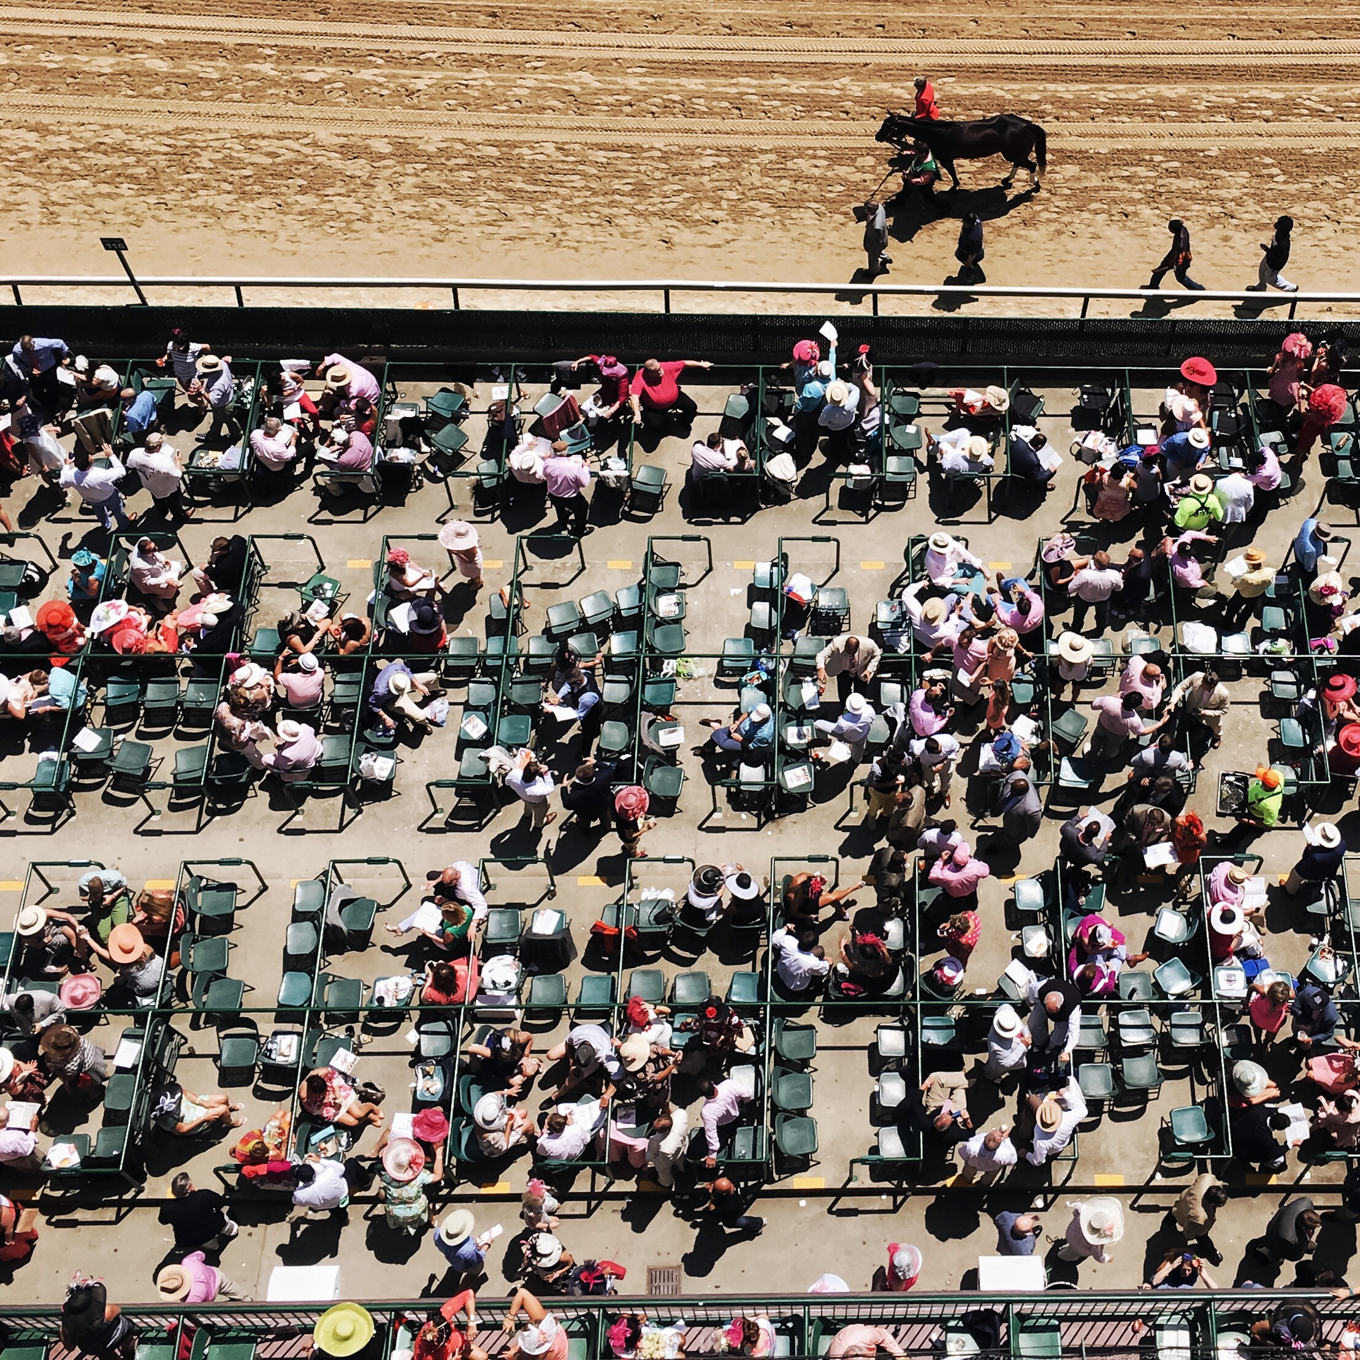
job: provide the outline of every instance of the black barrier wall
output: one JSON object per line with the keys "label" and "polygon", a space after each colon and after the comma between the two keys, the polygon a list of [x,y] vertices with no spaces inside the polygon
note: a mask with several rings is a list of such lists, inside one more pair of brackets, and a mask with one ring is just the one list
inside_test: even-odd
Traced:
{"label": "black barrier wall", "polygon": [[942,366],[947,383],[949,365],[1009,364],[1060,367],[1067,365],[1160,366],[1202,350],[1220,365],[1267,368],[1284,336],[1298,329],[1341,331],[1354,345],[1360,337],[1360,323],[1190,318],[1064,319],[945,316],[880,316],[831,310],[800,315],[540,311],[470,310],[427,311],[402,308],[47,306],[7,307],[6,349],[20,333],[61,337],[75,350],[150,359],[163,353],[171,328],[183,327],[221,353],[245,353],[254,358],[309,357],[336,349],[398,361],[473,362],[539,362],[608,349],[633,364],[648,356],[703,358],[726,363],[778,363],[787,359],[796,340],[813,335],[828,315],[836,321],[847,345],[871,343],[879,363],[906,364],[928,359]]}

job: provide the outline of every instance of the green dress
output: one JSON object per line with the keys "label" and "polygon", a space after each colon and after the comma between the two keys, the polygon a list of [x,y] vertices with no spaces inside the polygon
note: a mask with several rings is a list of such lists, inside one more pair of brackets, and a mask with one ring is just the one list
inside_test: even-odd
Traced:
{"label": "green dress", "polygon": [[435,1179],[428,1170],[421,1170],[413,1180],[401,1182],[392,1179],[384,1169],[380,1174],[387,1225],[393,1229],[416,1232],[429,1222],[429,1203],[424,1188]]}
{"label": "green dress", "polygon": [[127,923],[131,920],[132,908],[130,895],[125,888],[112,895],[106,896],[98,911],[90,910],[84,918],[84,924],[101,945],[107,947],[109,937],[113,927]]}

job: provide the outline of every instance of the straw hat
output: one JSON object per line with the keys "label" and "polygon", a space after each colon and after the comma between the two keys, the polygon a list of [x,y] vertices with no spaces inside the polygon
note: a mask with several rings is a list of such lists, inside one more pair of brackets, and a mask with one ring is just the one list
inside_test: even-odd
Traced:
{"label": "straw hat", "polygon": [[995,385],[990,385],[985,390],[985,394],[987,405],[997,412],[1004,412],[1008,410],[1011,403],[1010,395],[1006,389]]}
{"label": "straw hat", "polygon": [[388,683],[389,692],[399,695],[407,693],[410,688],[410,676],[403,671],[393,674]]}
{"label": "straw hat", "polygon": [[1091,640],[1078,633],[1067,631],[1062,634],[1058,641],[1058,651],[1061,658],[1071,664],[1086,664],[1094,657],[1094,645]]}
{"label": "straw hat", "polygon": [[223,366],[222,360],[218,356],[211,354],[204,354],[197,359],[195,366],[198,374],[202,375],[220,372]]}
{"label": "straw hat", "polygon": [[1249,1060],[1243,1060],[1234,1064],[1232,1071],[1232,1079],[1240,1094],[1249,1099],[1259,1096],[1268,1088],[1269,1082],[1268,1072],[1259,1064]]}
{"label": "straw hat", "polygon": [[276,726],[277,735],[281,740],[286,742],[298,740],[302,734],[302,727],[297,721],[285,718],[280,718]]}
{"label": "straw hat", "polygon": [[551,1233],[541,1232],[536,1235],[532,1249],[534,1264],[545,1267],[550,1267],[557,1264],[563,1254],[563,1247],[560,1241]]}
{"label": "straw hat", "polygon": [[15,928],[17,934],[21,937],[29,937],[41,934],[47,922],[47,912],[39,906],[27,906],[18,915]]}
{"label": "straw hat", "polygon": [[1334,824],[1327,822],[1317,824],[1313,828],[1313,832],[1317,839],[1317,843],[1326,848],[1336,848],[1342,844],[1342,835]]}
{"label": "straw hat", "polygon": [[1000,1006],[994,1014],[992,1024],[994,1030],[999,1037],[1007,1039],[1013,1039],[1020,1033],[1022,1021],[1012,1005],[1007,1003]]}
{"label": "straw hat", "polygon": [[442,524],[438,536],[440,544],[452,552],[466,552],[477,548],[479,544],[479,535],[477,529],[469,523],[460,519],[455,519]]}
{"label": "straw hat", "polygon": [[948,534],[938,532],[931,535],[929,541],[929,547],[937,552],[943,553],[949,551],[954,541]]}
{"label": "straw hat", "polygon": [[59,986],[59,997],[64,1007],[69,1011],[90,1010],[97,1004],[102,994],[102,987],[98,977],[89,973],[73,974],[62,980]]}
{"label": "straw hat", "polygon": [[165,1267],[157,1274],[155,1282],[158,1293],[163,1300],[182,1301],[186,1299],[191,1288],[191,1279],[188,1272],[182,1266],[173,1264]]}
{"label": "straw hat", "polygon": [[448,1246],[457,1246],[471,1236],[475,1227],[474,1215],[468,1209],[455,1209],[448,1214],[441,1223],[438,1230],[438,1238]]}
{"label": "straw hat", "polygon": [[1077,1205],[1078,1226],[1084,1238],[1092,1244],[1102,1246],[1119,1242],[1124,1232],[1123,1210],[1121,1203],[1113,1197],[1097,1197]]}
{"label": "straw hat", "polygon": [[1210,446],[1211,441],[1208,431],[1201,427],[1194,427],[1188,433],[1188,443],[1193,447],[1200,450],[1207,450]]}
{"label": "straw hat", "polygon": [[375,1332],[374,1320],[369,1312],[357,1303],[343,1302],[334,1305],[318,1318],[314,1328],[313,1339],[317,1348],[328,1355],[341,1358],[356,1354],[367,1346]]}
{"label": "straw hat", "polygon": [[109,954],[116,964],[129,964],[140,958],[145,942],[139,929],[131,923],[116,925],[110,932],[107,946]]}
{"label": "straw hat", "polygon": [[1190,481],[1190,490],[1197,494],[1207,494],[1213,492],[1213,481],[1208,475],[1200,473],[1193,476]]}
{"label": "straw hat", "polygon": [[344,386],[350,382],[352,376],[350,368],[343,364],[335,364],[328,369],[325,375],[325,386],[332,389]]}
{"label": "straw hat", "polygon": [[1261,550],[1253,548],[1248,548],[1243,555],[1245,560],[1250,564],[1259,566],[1265,562],[1265,555]]}
{"label": "straw hat", "polygon": [[1039,1128],[1045,1132],[1055,1132],[1061,1124],[1063,1113],[1062,1107],[1054,1096],[1050,1094],[1040,1104],[1036,1113],[1036,1121]]}
{"label": "straw hat", "polygon": [[842,380],[837,379],[828,384],[826,391],[826,398],[829,403],[839,407],[845,405],[849,399],[850,387]]}
{"label": "straw hat", "polygon": [[925,601],[922,607],[922,616],[925,621],[933,625],[938,625],[944,621],[947,613],[947,608],[945,600],[939,597],[934,597]]}
{"label": "straw hat", "polygon": [[16,1061],[13,1052],[7,1047],[0,1047],[0,1083],[6,1082],[12,1074]]}
{"label": "straw hat", "polygon": [[966,447],[966,455],[969,460],[979,461],[990,456],[990,448],[988,442],[984,437],[975,435],[969,438]]}
{"label": "straw hat", "polygon": [[1245,866],[1234,864],[1229,868],[1227,876],[1230,881],[1238,885],[1245,884],[1251,876]]}
{"label": "straw hat", "polygon": [[382,1154],[383,1170],[388,1177],[400,1184],[414,1180],[425,1167],[425,1154],[418,1142],[408,1138],[397,1138],[389,1141]]}
{"label": "straw hat", "polygon": [[643,1034],[636,1034],[629,1037],[619,1048],[619,1057],[627,1072],[638,1072],[645,1066],[651,1055],[651,1044]]}
{"label": "straw hat", "polygon": [[504,1096],[499,1093],[488,1093],[479,1098],[474,1108],[473,1117],[476,1126],[485,1131],[495,1131],[503,1128],[508,1118]]}

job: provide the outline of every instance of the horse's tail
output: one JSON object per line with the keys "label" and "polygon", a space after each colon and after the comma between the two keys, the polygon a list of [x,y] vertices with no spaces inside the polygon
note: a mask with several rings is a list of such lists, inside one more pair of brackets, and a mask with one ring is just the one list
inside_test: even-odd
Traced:
{"label": "horse's tail", "polygon": [[1035,152],[1038,169],[1041,173],[1046,172],[1047,165],[1046,158],[1046,132],[1042,126],[1034,124]]}

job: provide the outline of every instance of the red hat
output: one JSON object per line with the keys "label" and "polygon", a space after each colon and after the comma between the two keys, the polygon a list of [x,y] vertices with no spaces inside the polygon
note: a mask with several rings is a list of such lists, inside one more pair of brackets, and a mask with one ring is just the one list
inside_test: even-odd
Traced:
{"label": "red hat", "polygon": [[1337,743],[1347,756],[1360,759],[1360,723],[1352,722],[1344,725],[1339,729],[1337,736]]}
{"label": "red hat", "polygon": [[1347,398],[1345,390],[1336,384],[1320,384],[1310,394],[1308,402],[1309,409],[1324,415],[1332,422],[1339,420],[1346,410]]}
{"label": "red hat", "polygon": [[1342,672],[1333,672],[1329,677],[1324,687],[1326,697],[1335,702],[1340,702],[1354,697],[1357,691],[1357,683],[1354,677]]}
{"label": "red hat", "polygon": [[415,1138],[423,1143],[436,1144],[442,1143],[449,1133],[449,1122],[443,1110],[438,1107],[431,1107],[423,1110],[412,1119],[412,1131]]}
{"label": "red hat", "polygon": [[796,362],[805,363],[817,362],[820,357],[820,349],[815,341],[807,340],[800,340],[793,348],[793,357]]}
{"label": "red hat", "polygon": [[44,630],[49,627],[68,628],[76,622],[72,606],[65,600],[52,599],[44,602],[39,607],[35,616],[35,623],[38,628]]}
{"label": "red hat", "polygon": [[1187,380],[1207,387],[1212,386],[1217,382],[1217,373],[1213,365],[1205,358],[1198,356],[1188,358],[1183,362],[1180,368],[1181,375]]}

